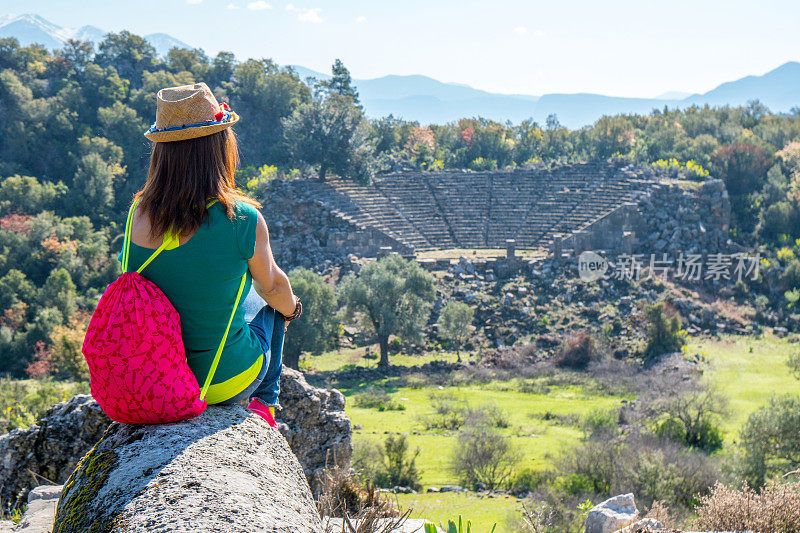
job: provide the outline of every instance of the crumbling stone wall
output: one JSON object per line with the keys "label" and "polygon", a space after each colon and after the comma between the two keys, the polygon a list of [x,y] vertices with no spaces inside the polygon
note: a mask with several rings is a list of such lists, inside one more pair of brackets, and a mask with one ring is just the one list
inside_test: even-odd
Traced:
{"label": "crumbling stone wall", "polygon": [[674,183],[657,183],[635,203],[626,203],[614,211],[564,238],[561,248],[579,253],[585,250],[603,250],[621,253],[667,254],[675,257],[681,253],[700,253],[733,252],[736,247],[729,239],[730,213],[730,202],[723,180],[709,179],[694,190]]}

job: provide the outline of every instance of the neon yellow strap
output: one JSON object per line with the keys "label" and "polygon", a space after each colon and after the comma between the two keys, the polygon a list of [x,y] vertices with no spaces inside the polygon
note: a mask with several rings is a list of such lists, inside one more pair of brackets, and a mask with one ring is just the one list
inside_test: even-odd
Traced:
{"label": "neon yellow strap", "polygon": [[131,232],[132,220],[135,207],[138,202],[138,198],[136,198],[131,205],[126,222],[125,232],[124,234],[122,256],[123,257],[122,264],[122,271],[126,273],[127,269],[129,251]]}
{"label": "neon yellow strap", "polygon": [[[123,254],[122,271],[127,272],[129,254],[132,229],[132,220],[134,211],[139,199],[137,196],[134,200],[129,211],[126,223],[126,228],[123,243]],[[179,244],[179,236],[169,231],[163,236],[162,245],[154,251],[148,259],[137,269],[137,273],[141,273],[163,250],[176,248]],[[216,199],[206,204],[206,208],[208,208],[218,201]]]}
{"label": "neon yellow strap", "polygon": [[217,368],[233,319],[245,286],[247,271],[242,276],[235,302],[225,331],[219,346],[217,350],[206,380],[202,388],[200,396],[201,402],[205,399],[208,389],[210,386]]}

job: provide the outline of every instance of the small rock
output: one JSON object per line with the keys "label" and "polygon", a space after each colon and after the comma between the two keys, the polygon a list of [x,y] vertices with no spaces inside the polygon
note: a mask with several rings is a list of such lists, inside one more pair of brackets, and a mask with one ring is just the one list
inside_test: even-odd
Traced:
{"label": "small rock", "polygon": [[610,498],[599,504],[590,510],[585,521],[585,533],[612,533],[620,529],[633,523],[639,514],[635,504],[633,493],[629,493]]}

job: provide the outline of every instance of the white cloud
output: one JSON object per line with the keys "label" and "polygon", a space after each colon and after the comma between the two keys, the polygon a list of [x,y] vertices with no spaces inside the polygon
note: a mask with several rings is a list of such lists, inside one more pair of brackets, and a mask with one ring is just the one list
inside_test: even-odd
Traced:
{"label": "white cloud", "polygon": [[546,32],[545,31],[541,29],[538,29],[534,31],[534,35],[539,38],[545,37],[546,36]]}
{"label": "white cloud", "polygon": [[234,4],[232,2],[228,4],[227,9],[232,10],[236,10],[240,8]]}
{"label": "white cloud", "polygon": [[360,15],[362,16],[357,17],[356,20],[357,23],[363,23],[367,21],[367,20],[366,16]]}
{"label": "white cloud", "polygon": [[203,1],[201,0],[186,0],[186,3],[189,4],[199,4]]}
{"label": "white cloud", "polygon": [[257,0],[248,3],[247,8],[251,10],[260,10],[271,9],[272,6],[264,0]]}
{"label": "white cloud", "polygon": [[321,11],[321,8],[312,8],[310,9],[300,9],[298,13],[298,18],[300,21],[314,23],[322,23],[323,20],[320,15]]}
{"label": "white cloud", "polygon": [[299,21],[314,23],[322,23],[323,21],[320,15],[322,8],[298,8],[292,3],[286,4],[285,10],[289,12],[297,12],[297,17]]}
{"label": "white cloud", "polygon": [[513,31],[518,35],[522,36],[527,34],[527,28],[523,26],[516,26]]}

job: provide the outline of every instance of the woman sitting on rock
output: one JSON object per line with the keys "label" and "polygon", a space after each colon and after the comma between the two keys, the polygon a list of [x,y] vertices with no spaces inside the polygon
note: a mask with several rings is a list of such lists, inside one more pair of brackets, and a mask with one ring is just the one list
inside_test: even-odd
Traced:
{"label": "woman sitting on rock", "polygon": [[[179,313],[188,365],[200,382],[208,375],[221,339],[231,321],[224,347],[206,397],[209,404],[231,404],[249,400],[249,407],[275,428],[274,409],[278,407],[279,383],[284,335],[289,321],[300,315],[300,301],[293,293],[288,277],[276,264],[270,246],[268,229],[257,202],[238,193],[235,186],[234,171],[238,164],[238,146],[231,128],[240,118],[225,104],[219,104],[205,83],[161,89],[157,94],[156,122],[144,135],[154,142],[146,184],[135,196],[128,270],[136,270],[158,248],[166,242],[166,249],[147,267],[146,276],[162,290]],[[248,294],[247,298],[240,302],[231,319],[230,313],[238,294]],[[242,276],[246,273],[245,286],[239,293]],[[248,293],[251,285],[257,295]],[[255,306],[256,313],[246,313]]]}

